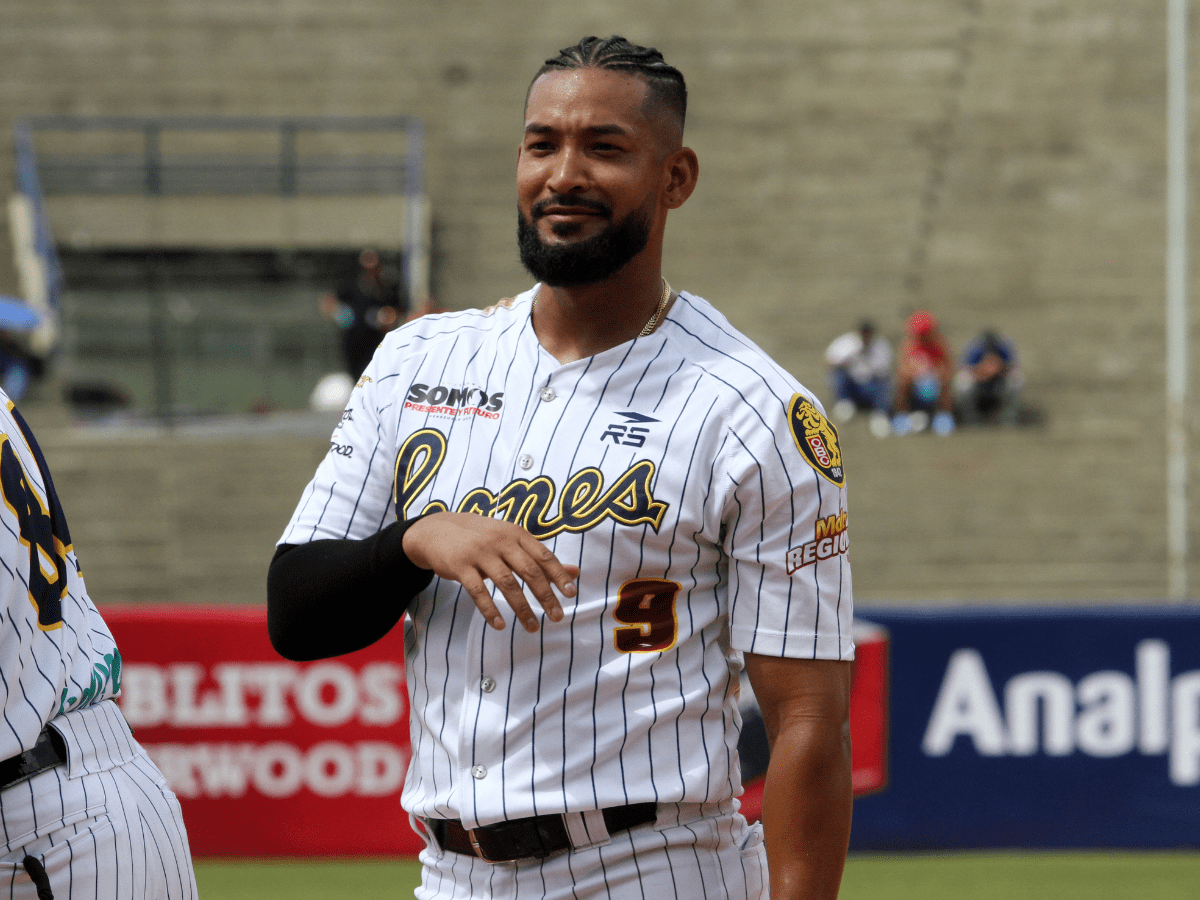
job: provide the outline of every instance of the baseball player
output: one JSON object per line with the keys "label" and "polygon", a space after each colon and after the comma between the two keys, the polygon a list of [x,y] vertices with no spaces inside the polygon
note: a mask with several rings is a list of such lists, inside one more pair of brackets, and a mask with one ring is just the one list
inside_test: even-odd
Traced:
{"label": "baseball player", "polygon": [[0,864],[0,894],[10,898],[101,897],[122,900],[182,900],[196,897],[195,880],[180,807],[164,778],[134,738],[113,699],[120,689],[121,657],[110,632],[87,594],[63,513],[44,458],[30,430],[7,396],[0,392],[0,576],[4,591],[0,646],[0,703],[4,719],[0,734],[0,818],[5,846]]}
{"label": "baseball player", "polygon": [[[272,640],[285,657],[311,659],[365,647],[404,617],[412,758],[401,800],[426,845],[420,898],[547,897],[836,897],[848,840],[851,792],[847,717],[852,619],[845,481],[837,435],[812,396],[698,295],[673,291],[660,273],[665,217],[688,199],[698,179],[697,155],[682,144],[686,92],[682,76],[655,51],[616,38],[587,38],[548,61],[530,85],[517,167],[519,248],[537,285],[486,310],[424,317],[387,336],[357,386],[324,458],[283,534],[267,583]],[[744,666],[762,706],[773,748],[763,825],[750,826],[738,812],[738,676]]]}

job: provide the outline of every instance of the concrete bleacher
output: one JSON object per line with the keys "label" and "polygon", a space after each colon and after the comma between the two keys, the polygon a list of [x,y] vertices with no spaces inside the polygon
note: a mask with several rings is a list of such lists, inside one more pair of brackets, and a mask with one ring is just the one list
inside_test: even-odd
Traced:
{"label": "concrete bleacher", "polygon": [[[851,487],[852,552],[857,593],[862,602],[1148,601],[1166,595],[1163,361],[1164,15],[1159,0],[1009,0],[830,0],[643,4],[620,0],[579,6],[544,2],[430,4],[414,0],[161,3],[142,0],[95,4],[11,0],[0,36],[0,131],[32,114],[418,115],[427,125],[427,182],[435,223],[434,294],[452,309],[486,304],[527,285],[514,251],[512,172],[525,84],[542,59],[584,34],[619,32],[659,47],[686,72],[691,90],[688,141],[701,156],[701,187],[670,224],[665,273],[674,286],[706,295],[791,371],[825,397],[822,348],[865,315],[895,340],[909,311],[925,305],[937,312],[955,347],[990,325],[1015,339],[1028,377],[1026,400],[1044,414],[1041,427],[876,441],[855,421],[842,429]],[[272,432],[98,432],[71,426],[46,388],[28,411],[51,460],[93,594],[110,601],[166,599],[259,602],[269,551],[324,447],[328,430],[319,422]],[[7,244],[0,246],[0,294],[17,289]],[[0,178],[11,184],[11,145],[0,141]]]}

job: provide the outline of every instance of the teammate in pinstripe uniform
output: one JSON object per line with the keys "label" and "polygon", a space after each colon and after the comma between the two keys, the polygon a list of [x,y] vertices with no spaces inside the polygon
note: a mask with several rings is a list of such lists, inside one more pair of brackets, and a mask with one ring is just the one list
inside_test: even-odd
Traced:
{"label": "teammate in pinstripe uniform", "polygon": [[[682,76],[656,52],[617,38],[588,38],[547,63],[531,84],[517,168],[520,249],[538,285],[489,309],[426,317],[389,334],[359,382],[323,460],[282,536],[267,584],[272,638],[283,654],[300,660],[353,650],[387,632],[404,614],[413,755],[401,801],[427,842],[420,898],[764,897],[777,897],[833,898],[837,894],[848,839],[851,793],[847,719],[852,619],[845,481],[837,438],[815,399],[701,297],[671,290],[660,273],[664,220],[691,195],[699,173],[695,153],[681,145],[685,95]],[[762,825],[750,827],[738,812],[738,674],[745,665],[774,743]]]}
{"label": "teammate in pinstripe uniform", "polygon": [[0,819],[5,847],[0,863],[0,898],[100,897],[121,900],[180,900],[197,896],[190,853],[179,804],[157,768],[135,740],[113,698],[120,688],[121,658],[111,633],[89,598],[49,470],[31,432],[7,396],[0,392],[0,575],[4,593],[0,645],[0,700],[4,721],[0,733]]}

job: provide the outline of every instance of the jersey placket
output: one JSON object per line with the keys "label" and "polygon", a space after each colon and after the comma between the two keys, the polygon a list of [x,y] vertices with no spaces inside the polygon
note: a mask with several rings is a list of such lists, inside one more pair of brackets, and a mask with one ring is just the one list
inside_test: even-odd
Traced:
{"label": "jersey placket", "polygon": [[[520,426],[521,438],[514,449],[509,468],[511,478],[532,480],[540,475],[549,474],[545,470],[549,461],[542,436],[554,428],[555,416],[561,414],[563,399],[560,395],[561,385],[556,383],[559,372],[551,372],[532,385],[532,396],[536,399],[528,405]],[[535,420],[540,428],[533,429]]]}
{"label": "jersey placket", "polygon": [[[552,747],[539,742],[550,739],[539,731],[537,698],[546,690],[545,673],[538,657],[528,655],[526,650],[512,651],[513,641],[493,632],[479,637],[483,641],[481,671],[488,670],[482,677],[495,679],[493,691],[473,697],[471,730],[475,736],[472,744],[475,754],[488,753],[506,761],[503,774],[493,766],[472,770],[478,815],[484,820],[512,814],[503,795],[505,785],[515,790],[528,790],[530,777],[536,786],[550,771],[529,771],[535,760],[529,759],[523,768],[512,762],[513,746],[501,753],[505,741],[521,744],[521,752],[545,763],[562,755],[561,739]],[[544,514],[553,518],[558,508],[559,494],[571,472],[582,430],[593,415],[599,398],[583,387],[591,364],[587,359],[557,367],[533,384],[527,416],[521,421],[521,439],[511,452],[511,478],[531,481],[542,476],[550,480],[554,496]],[[519,767],[522,774],[522,785],[508,784]],[[515,712],[507,699],[511,697],[521,704]],[[524,727],[519,723],[514,727],[514,719],[528,719]],[[559,629],[568,627],[559,622],[548,627]],[[503,608],[504,602],[499,596],[496,603]],[[561,691],[562,684],[555,684],[554,691]],[[554,778],[560,778],[556,762]],[[522,734],[514,741],[514,730]],[[535,796],[542,793],[534,786]],[[561,728],[554,731],[561,738]]]}
{"label": "jersey placket", "polygon": [[[504,764],[511,751],[506,745],[508,727],[514,714],[510,709],[510,698],[519,697],[525,711],[516,715],[534,715],[529,707],[536,692],[536,683],[522,674],[529,668],[512,654],[513,630],[523,628],[515,619],[502,595],[492,586],[492,594],[508,625],[503,632],[495,632],[475,610],[465,647],[462,710],[459,734],[461,813],[465,825],[509,817],[504,789],[508,779]],[[518,435],[507,455],[509,478],[532,480],[540,475],[546,458],[537,438],[554,426],[549,422],[538,422],[542,426],[535,432],[533,425],[554,401],[563,402],[554,384],[554,372],[532,385],[535,402],[529,403],[514,433]],[[506,435],[500,435],[497,442],[502,448]]]}
{"label": "jersey placket", "polygon": [[503,662],[498,651],[507,641],[508,632],[519,625],[512,623],[502,632],[496,633],[476,610],[473,617],[464,652],[458,759],[462,761],[459,777],[460,800],[458,806],[465,825],[471,828],[492,811],[503,809],[505,699],[508,695],[512,671]]}

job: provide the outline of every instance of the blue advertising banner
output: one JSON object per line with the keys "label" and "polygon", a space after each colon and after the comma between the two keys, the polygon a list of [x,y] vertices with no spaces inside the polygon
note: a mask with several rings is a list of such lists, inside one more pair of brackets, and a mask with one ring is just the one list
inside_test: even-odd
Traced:
{"label": "blue advertising banner", "polygon": [[856,798],[850,849],[861,851],[927,850],[996,847],[1077,848],[1200,848],[1200,610],[1173,608],[1092,608],[1080,609],[952,610],[859,609],[855,615],[884,629],[889,643],[887,783],[877,792]]}

